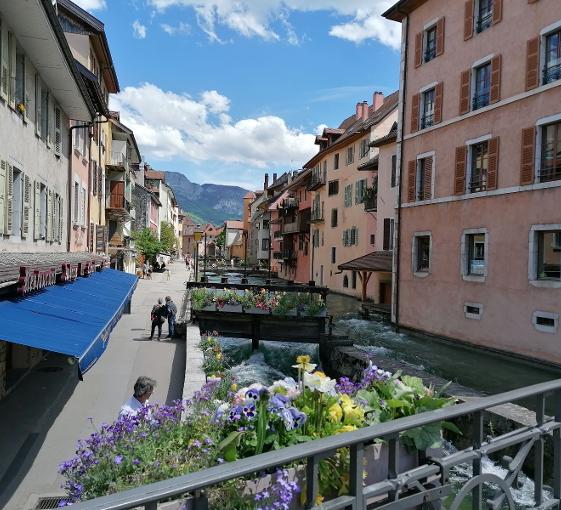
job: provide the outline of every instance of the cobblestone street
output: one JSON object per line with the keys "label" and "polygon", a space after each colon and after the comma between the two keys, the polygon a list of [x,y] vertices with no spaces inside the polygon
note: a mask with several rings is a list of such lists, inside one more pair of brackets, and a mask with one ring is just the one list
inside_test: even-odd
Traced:
{"label": "cobblestone street", "polygon": [[[0,456],[0,508],[14,509],[27,509],[37,496],[61,494],[60,486],[62,479],[55,470],[61,462],[73,455],[76,439],[88,436],[94,429],[92,423],[96,425],[114,420],[123,402],[131,395],[134,382],[139,375],[147,375],[156,379],[158,383],[150,402],[169,402],[182,396],[185,367],[185,340],[150,341],[150,310],[158,297],[171,296],[179,309],[182,303],[184,284],[188,275],[183,263],[179,261],[170,266],[171,278],[169,282],[165,274],[154,274],[152,280],[140,280],[132,300],[131,315],[123,315],[113,331],[106,351],[101,358],[85,376],[83,382],[77,382],[75,371],[64,366],[65,359],[55,356],[40,364],[0,405],[0,415],[7,417],[0,425],[0,451],[8,453]],[[39,370],[55,365],[64,367],[62,372],[47,372]],[[163,324],[163,336],[167,336],[167,324]]]}

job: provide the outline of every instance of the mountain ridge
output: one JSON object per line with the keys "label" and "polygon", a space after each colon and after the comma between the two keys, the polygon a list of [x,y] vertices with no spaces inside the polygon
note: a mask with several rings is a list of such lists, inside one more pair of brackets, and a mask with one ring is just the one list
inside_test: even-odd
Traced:
{"label": "mountain ridge", "polygon": [[201,184],[193,183],[182,173],[165,171],[166,183],[173,188],[179,206],[187,213],[193,216],[195,223],[199,220],[203,223],[211,223],[218,225],[229,219],[241,219],[243,215],[243,198],[249,190],[236,186],[232,186],[210,183]]}

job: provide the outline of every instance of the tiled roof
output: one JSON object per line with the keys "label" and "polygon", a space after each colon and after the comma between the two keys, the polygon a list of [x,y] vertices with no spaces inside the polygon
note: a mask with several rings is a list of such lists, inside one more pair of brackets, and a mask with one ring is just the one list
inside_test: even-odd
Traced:
{"label": "tiled roof", "polygon": [[236,229],[243,230],[244,226],[243,221],[235,220],[229,220],[227,221],[226,222],[226,228],[231,229]]}
{"label": "tiled roof", "polygon": [[342,264],[338,266],[338,270],[348,270],[374,272],[392,272],[392,251],[377,251]]}
{"label": "tiled roof", "polygon": [[244,199],[253,199],[257,196],[256,195],[253,191],[249,191],[243,198]]}
{"label": "tiled roof", "polygon": [[372,147],[379,147],[391,143],[395,142],[397,139],[397,122],[395,122],[387,135],[374,140],[369,144]]}
{"label": "tiled roof", "polygon": [[164,172],[152,170],[145,169],[145,178],[148,179],[160,180],[164,182],[165,182],[165,176]]}

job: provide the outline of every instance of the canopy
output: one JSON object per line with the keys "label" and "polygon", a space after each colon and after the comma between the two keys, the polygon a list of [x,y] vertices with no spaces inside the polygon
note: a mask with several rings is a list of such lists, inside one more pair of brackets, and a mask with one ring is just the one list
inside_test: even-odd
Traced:
{"label": "canopy", "polygon": [[392,251],[380,251],[376,252],[373,252],[369,254],[347,262],[338,266],[339,270],[347,270],[373,272],[392,272]]}
{"label": "canopy", "polygon": [[0,302],[0,339],[9,342],[47,350],[71,356],[78,360],[80,376],[90,369],[103,353],[107,345],[110,333],[130,301],[137,282],[136,276],[110,269],[105,269],[70,283],[48,287],[43,290],[29,296]]}

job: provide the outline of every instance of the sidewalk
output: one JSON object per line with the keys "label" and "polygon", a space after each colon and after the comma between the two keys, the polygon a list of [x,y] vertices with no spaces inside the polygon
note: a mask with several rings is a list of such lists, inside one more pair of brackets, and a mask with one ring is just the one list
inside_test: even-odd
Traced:
{"label": "sidewalk", "polygon": [[[184,294],[188,274],[184,264],[178,261],[171,265],[171,278],[169,282],[165,274],[153,274],[153,280],[140,280],[132,301],[131,314],[123,316],[113,331],[106,351],[101,358],[84,377],[83,383],[77,380],[76,367],[68,364],[65,357],[50,354],[6,399],[0,402],[0,473],[0,507],[12,510],[26,509],[31,496],[61,494],[60,486],[62,479],[57,472],[57,465],[74,454],[76,440],[88,436],[94,429],[91,422],[97,425],[114,420],[123,402],[131,395],[134,383],[139,375],[147,375],[156,379],[157,383],[151,402],[169,402],[182,397],[185,371],[185,340],[150,341],[150,311],[158,297],[171,296],[179,310]],[[167,336],[167,323],[163,328],[163,336]]]}

